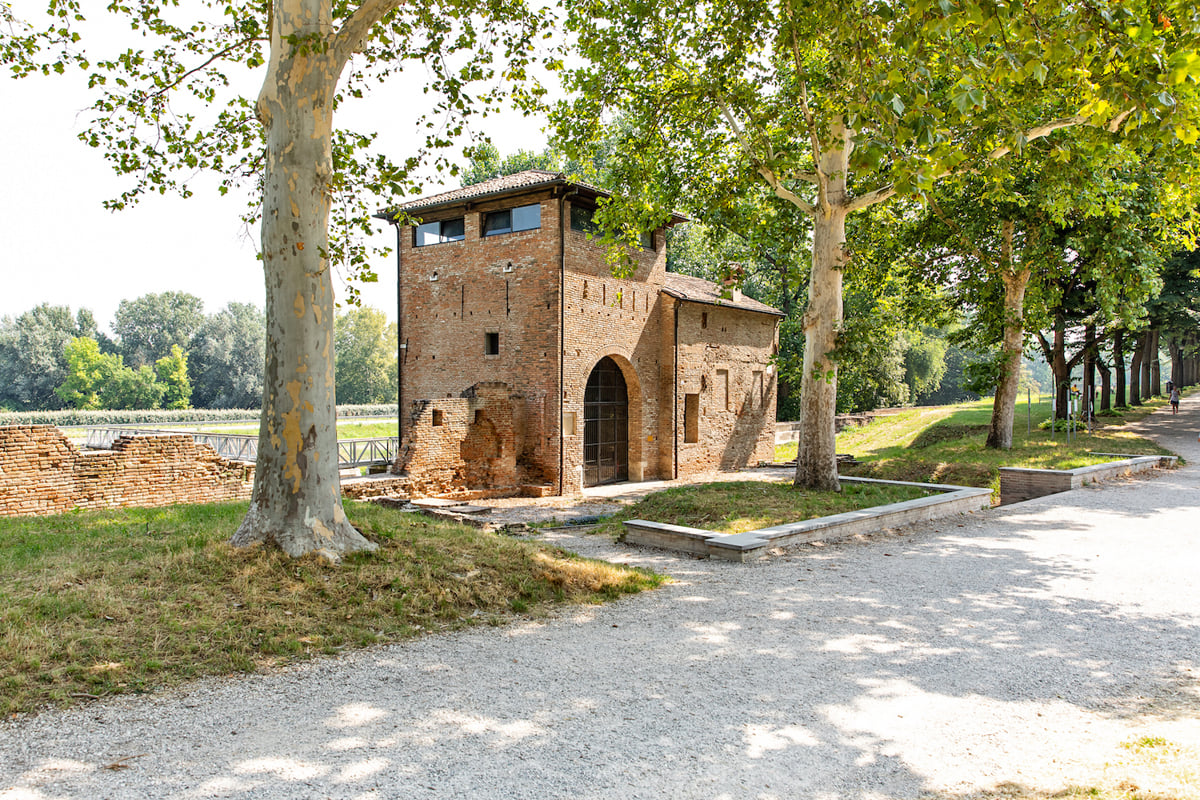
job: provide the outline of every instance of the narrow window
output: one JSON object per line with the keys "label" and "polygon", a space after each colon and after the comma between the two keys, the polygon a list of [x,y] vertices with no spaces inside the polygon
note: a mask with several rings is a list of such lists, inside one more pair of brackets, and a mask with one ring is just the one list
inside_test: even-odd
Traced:
{"label": "narrow window", "polygon": [[752,376],[752,386],[751,399],[757,409],[765,408],[765,398],[763,376],[763,371],[753,371]]}
{"label": "narrow window", "polygon": [[701,319],[701,328],[705,330],[708,326],[708,316],[707,312],[702,312]]}
{"label": "narrow window", "polygon": [[414,235],[415,239],[414,244],[418,247],[447,242],[462,241],[465,237],[464,218],[459,217],[452,219],[424,223],[416,227]]}
{"label": "narrow window", "polygon": [[444,411],[436,409],[432,413],[432,425],[436,427],[444,426]]}
{"label": "narrow window", "polygon": [[684,443],[694,443],[698,442],[698,433],[699,405],[700,395],[696,393],[685,394],[684,413]]}
{"label": "narrow window", "polygon": [[487,332],[485,335],[485,355],[499,355],[499,332]]}
{"label": "narrow window", "polygon": [[588,294],[588,281],[584,279],[583,284],[583,288],[582,295],[583,299],[587,299],[589,295]]}
{"label": "narrow window", "polygon": [[720,369],[716,371],[716,390],[719,394],[720,407],[726,411],[730,410],[730,397],[729,374],[728,370]]}

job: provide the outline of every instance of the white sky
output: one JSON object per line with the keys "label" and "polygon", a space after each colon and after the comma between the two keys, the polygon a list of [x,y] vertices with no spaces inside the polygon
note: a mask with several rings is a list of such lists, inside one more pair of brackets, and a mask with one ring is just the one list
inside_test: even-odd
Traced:
{"label": "white sky", "polygon": [[[102,330],[108,330],[119,300],[172,290],[199,295],[208,314],[235,300],[263,306],[264,282],[255,249],[258,229],[246,230],[238,218],[245,206],[244,198],[218,196],[215,181],[200,179],[193,184],[194,197],[184,200],[171,195],[146,197],[136,208],[110,214],[100,204],[131,184],[110,169],[101,154],[76,139],[87,119],[79,113],[91,104],[80,74],[51,77],[16,80],[0,76],[0,151],[3,155],[3,190],[0,194],[0,316],[17,315],[43,302],[92,309]],[[399,162],[418,145],[413,121],[430,101],[420,92],[424,72],[411,76],[395,76],[366,100],[344,112],[338,120],[357,131],[378,131],[377,145]],[[539,150],[545,145],[544,122],[515,115],[488,118],[486,130],[503,155],[520,149]],[[395,317],[395,255],[374,264],[380,282],[360,285],[364,303]],[[380,242],[393,243],[393,228],[378,224]]]}

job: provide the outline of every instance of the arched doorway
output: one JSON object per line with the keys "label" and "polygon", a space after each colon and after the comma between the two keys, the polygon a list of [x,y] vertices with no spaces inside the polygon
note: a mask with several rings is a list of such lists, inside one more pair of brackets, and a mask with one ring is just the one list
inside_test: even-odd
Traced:
{"label": "arched doorway", "polygon": [[588,378],[584,398],[584,487],[628,480],[629,475],[628,408],[628,395],[625,379],[617,363],[611,357],[604,357],[597,364]]}

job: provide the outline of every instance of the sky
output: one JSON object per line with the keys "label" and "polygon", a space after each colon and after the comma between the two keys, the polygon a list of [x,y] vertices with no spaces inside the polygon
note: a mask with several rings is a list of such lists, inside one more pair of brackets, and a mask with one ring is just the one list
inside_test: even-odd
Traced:
{"label": "sky", "polygon": [[[245,207],[245,197],[219,196],[212,177],[198,177],[191,186],[195,194],[186,200],[170,195],[148,197],[132,209],[109,213],[101,205],[131,184],[109,168],[101,153],[78,141],[90,100],[80,75],[38,77],[16,80],[0,76],[0,153],[4,153],[0,200],[0,316],[16,316],[44,302],[92,310],[102,330],[108,331],[119,302],[149,293],[184,291],[200,297],[208,314],[233,301],[263,306],[265,290],[261,266],[256,257],[257,227],[248,230],[239,217]],[[355,130],[379,132],[378,146],[399,162],[419,143],[413,120],[428,101],[420,91],[422,80],[397,75],[365,100],[348,109],[338,119]],[[489,117],[486,131],[502,154],[545,147],[544,121],[513,114]],[[379,283],[359,284],[364,303],[395,317],[395,256],[373,262]],[[375,241],[384,245],[395,241],[392,227],[379,222]],[[427,194],[443,190],[427,184]]]}

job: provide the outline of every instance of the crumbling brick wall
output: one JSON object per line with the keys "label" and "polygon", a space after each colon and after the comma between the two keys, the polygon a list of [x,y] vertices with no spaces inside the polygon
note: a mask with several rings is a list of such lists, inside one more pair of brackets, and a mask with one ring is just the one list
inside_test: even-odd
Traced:
{"label": "crumbling brick wall", "polygon": [[120,437],[109,452],[81,453],[56,427],[41,425],[37,426],[0,426],[0,515],[48,515],[72,510],[126,507],[154,507],[182,503],[196,503],[249,498],[252,486],[253,466],[220,458],[208,445],[197,445],[189,435]]}

